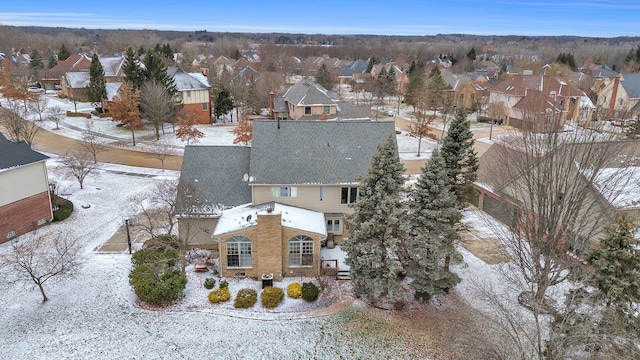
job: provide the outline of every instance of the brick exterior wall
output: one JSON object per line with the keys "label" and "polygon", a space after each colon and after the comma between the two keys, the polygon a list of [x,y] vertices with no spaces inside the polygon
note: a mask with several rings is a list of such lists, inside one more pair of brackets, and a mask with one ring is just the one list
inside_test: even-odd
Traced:
{"label": "brick exterior wall", "polygon": [[16,232],[16,237],[27,233],[34,230],[39,226],[38,221],[42,219],[46,220],[45,224],[50,222],[53,216],[50,202],[49,193],[46,191],[0,207],[0,243],[13,239],[14,237],[7,239],[6,234],[12,231]]}
{"label": "brick exterior wall", "polygon": [[185,104],[184,109],[190,113],[195,115],[199,124],[211,124],[211,103],[208,104],[208,109],[203,111],[202,103],[196,103],[194,104]]}
{"label": "brick exterior wall", "polygon": [[[219,247],[221,275],[225,277],[239,276],[243,272],[245,277],[260,278],[263,273],[273,273],[275,280],[280,280],[285,276],[315,276],[319,273],[321,248],[319,235],[281,226],[281,213],[258,213],[257,226],[242,231],[225,234],[220,240]],[[297,267],[289,268],[288,263],[288,240],[297,235],[305,235],[311,237],[314,241],[314,264],[310,267]],[[244,236],[252,241],[252,268],[227,268],[226,247],[226,241],[233,236]]]}

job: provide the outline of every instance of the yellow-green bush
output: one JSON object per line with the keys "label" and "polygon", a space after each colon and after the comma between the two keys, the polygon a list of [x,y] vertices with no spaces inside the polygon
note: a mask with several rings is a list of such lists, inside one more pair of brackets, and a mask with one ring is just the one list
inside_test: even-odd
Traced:
{"label": "yellow-green bush", "polygon": [[247,308],[251,307],[256,303],[257,299],[257,291],[253,289],[246,288],[239,290],[234,301],[234,308]]}
{"label": "yellow-green bush", "polygon": [[261,297],[261,301],[263,305],[267,308],[274,308],[282,301],[284,297],[284,293],[283,289],[267,286],[262,292]]}
{"label": "yellow-green bush", "polygon": [[290,283],[287,287],[287,296],[291,298],[295,298],[296,299],[301,297],[302,295],[302,286],[301,284],[297,282],[292,282],[294,283]]}
{"label": "yellow-green bush", "polygon": [[209,302],[214,303],[225,302],[229,300],[231,295],[230,294],[229,290],[225,287],[226,288],[219,288],[210,292],[208,296]]}

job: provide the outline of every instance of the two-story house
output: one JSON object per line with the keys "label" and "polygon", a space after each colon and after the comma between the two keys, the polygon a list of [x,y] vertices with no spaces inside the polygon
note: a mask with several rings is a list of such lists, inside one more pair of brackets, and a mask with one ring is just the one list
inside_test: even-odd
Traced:
{"label": "two-story house", "polygon": [[598,95],[597,104],[599,118],[603,120],[616,119],[622,120],[635,118],[640,115],[640,74],[636,73],[621,73],[614,77],[613,80],[607,81]]}
{"label": "two-story house", "polygon": [[50,222],[53,218],[46,165],[47,156],[33,150],[24,142],[13,142],[8,140],[0,133],[0,186],[0,236],[0,243],[7,241],[31,231]]}
{"label": "two-story house", "polygon": [[169,67],[167,73],[172,77],[178,93],[178,99],[183,106],[185,110],[189,111],[197,117],[199,123],[204,124],[211,124],[211,86],[205,73],[188,73],[176,67]]}
{"label": "two-story house", "polygon": [[340,100],[335,92],[329,91],[317,83],[309,79],[305,79],[287,88],[280,95],[270,94],[269,104],[270,116],[274,119],[278,119],[285,120],[289,119],[296,120],[365,120],[370,119],[371,115],[370,107],[361,107],[355,106],[345,101]]}
{"label": "two-story house", "polygon": [[177,200],[180,236],[192,246],[217,249],[220,255],[220,270],[223,276],[243,276],[256,277],[263,273],[272,273],[278,278],[288,274],[316,275],[320,270],[320,249],[323,242],[330,240],[336,244],[349,235],[345,225],[345,215],[352,212],[350,206],[358,196],[359,179],[368,171],[379,144],[396,135],[393,123],[365,121],[289,121],[255,120],[253,126],[252,146],[187,146],[185,150]]}

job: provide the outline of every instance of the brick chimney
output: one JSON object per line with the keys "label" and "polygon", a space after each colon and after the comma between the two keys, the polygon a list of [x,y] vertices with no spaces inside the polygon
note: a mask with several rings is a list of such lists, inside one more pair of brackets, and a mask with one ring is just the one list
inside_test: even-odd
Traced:
{"label": "brick chimney", "polygon": [[209,77],[209,69],[207,68],[200,68],[201,73],[208,79]]}
{"label": "brick chimney", "polygon": [[619,73],[614,79],[614,83],[608,111],[607,115],[607,119],[610,119],[614,117],[615,111],[615,105],[617,98],[617,94],[621,75]]}

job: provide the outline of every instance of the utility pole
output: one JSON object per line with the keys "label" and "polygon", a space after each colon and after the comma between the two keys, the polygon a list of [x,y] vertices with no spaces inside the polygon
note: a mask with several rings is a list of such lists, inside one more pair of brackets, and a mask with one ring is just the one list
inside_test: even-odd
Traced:
{"label": "utility pole", "polygon": [[129,218],[125,219],[126,230],[127,234],[127,239],[129,254],[132,254],[132,250],[130,234],[129,227]]}

